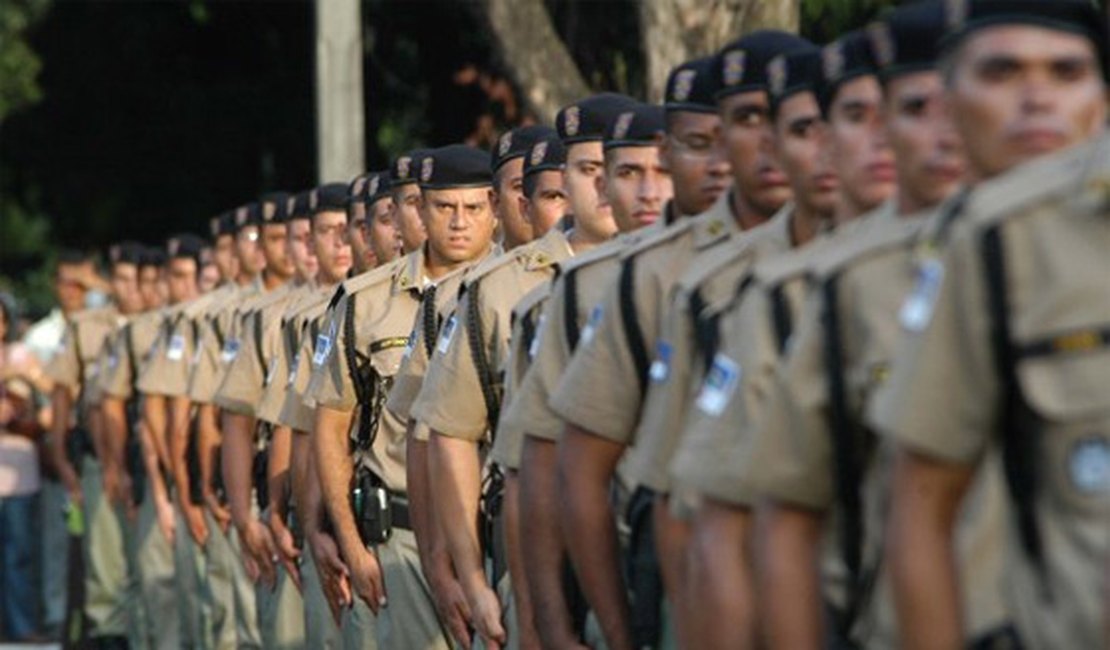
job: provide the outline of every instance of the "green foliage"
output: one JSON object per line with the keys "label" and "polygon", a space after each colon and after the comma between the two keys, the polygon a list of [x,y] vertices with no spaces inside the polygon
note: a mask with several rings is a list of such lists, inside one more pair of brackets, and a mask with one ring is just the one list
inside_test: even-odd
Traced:
{"label": "green foliage", "polygon": [[827,43],[846,32],[865,26],[885,9],[899,3],[898,0],[801,0],[801,31],[803,35],[817,43]]}
{"label": "green foliage", "polygon": [[41,99],[41,90],[38,84],[38,77],[42,64],[26,41],[27,31],[45,12],[50,0],[4,0],[0,5],[0,120],[15,111],[33,104]]}

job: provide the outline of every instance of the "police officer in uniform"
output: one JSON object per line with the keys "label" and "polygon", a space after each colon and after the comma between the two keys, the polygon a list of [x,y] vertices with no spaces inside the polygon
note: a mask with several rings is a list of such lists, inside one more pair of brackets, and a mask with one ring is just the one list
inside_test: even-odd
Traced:
{"label": "police officer in uniform", "polygon": [[920,261],[917,281],[899,315],[904,337],[892,361],[891,374],[870,403],[868,423],[895,444],[888,549],[900,628],[907,647],[960,645],[968,638],[956,586],[970,577],[953,559],[953,526],[977,469],[995,449],[1001,452],[1012,512],[1006,534],[1003,594],[1023,646],[1035,648],[1105,646],[1103,570],[1107,556],[1108,450],[1104,379],[1108,367],[1105,331],[1110,309],[1106,296],[1106,144],[1105,23],[1089,2],[946,2],[948,29],[942,57],[948,104],[965,145],[973,178],[981,179],[963,205],[944,250]]}

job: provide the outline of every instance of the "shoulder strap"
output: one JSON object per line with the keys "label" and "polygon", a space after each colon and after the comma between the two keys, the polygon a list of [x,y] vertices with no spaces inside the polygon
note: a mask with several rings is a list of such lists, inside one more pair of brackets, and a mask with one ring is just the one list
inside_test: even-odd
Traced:
{"label": "shoulder strap", "polygon": [[849,572],[850,581],[847,607],[839,621],[842,634],[848,634],[856,617],[862,597],[862,577],[863,512],[860,491],[863,467],[860,433],[850,407],[843,350],[843,339],[839,314],[838,277],[832,274],[823,284],[823,324],[825,364],[829,386],[829,421],[832,447],[836,469],[835,480],[837,498],[842,514],[840,522],[840,545],[842,558]]}
{"label": "shoulder strap", "polygon": [[500,413],[500,387],[495,376],[495,372],[490,364],[486,348],[480,310],[480,282],[476,280],[467,287],[467,299],[466,330],[472,358],[475,364],[480,382],[483,397],[487,410],[487,415],[490,431],[496,431]]}
{"label": "shoulder strap", "polygon": [[425,351],[429,359],[433,356],[437,336],[439,328],[437,309],[435,304],[438,286],[433,284],[425,290],[423,301],[422,322]]}
{"label": "shoulder strap", "polygon": [[784,351],[793,330],[793,316],[785,295],[784,282],[780,282],[769,291],[769,298],[771,305],[773,325],[779,352]]}
{"label": "shoulder strap", "polygon": [[647,346],[639,322],[635,307],[634,292],[634,281],[635,257],[629,257],[625,261],[621,269],[619,281],[619,306],[627,340],[636,368],[637,378],[642,392],[646,391],[648,374],[650,367],[650,359]]}
{"label": "shoulder strap", "polygon": [[256,350],[256,354],[264,376],[266,374],[268,362],[263,347],[263,315],[261,309],[255,313],[253,333],[254,331],[254,343]]}
{"label": "shoulder strap", "polygon": [[576,348],[580,339],[581,325],[578,320],[578,311],[577,272],[573,269],[566,273],[564,281],[564,312],[565,326],[569,350],[573,352]]}
{"label": "shoulder strap", "polygon": [[1042,537],[1037,523],[1034,503],[1039,481],[1036,465],[1039,433],[1036,416],[1028,405],[1017,380],[1016,372],[1017,350],[1013,343],[1009,321],[1008,285],[1003,239],[997,226],[986,231],[981,242],[991,326],[992,347],[1001,390],[1000,419],[998,426],[1002,436],[1002,452],[1004,473],[1015,512],[1020,540],[1024,551],[1041,576],[1041,585],[1049,598]]}
{"label": "shoulder strap", "polygon": [[138,365],[134,340],[133,323],[129,322],[125,327],[123,333],[126,350],[128,357],[128,361],[132,387],[136,387],[138,380]]}

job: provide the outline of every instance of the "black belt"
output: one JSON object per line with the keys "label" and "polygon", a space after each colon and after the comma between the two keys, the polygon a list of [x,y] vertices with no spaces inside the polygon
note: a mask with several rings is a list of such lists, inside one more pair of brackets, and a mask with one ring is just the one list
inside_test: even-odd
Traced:
{"label": "black belt", "polygon": [[390,497],[390,506],[392,518],[392,524],[394,528],[398,528],[410,531],[413,531],[411,520],[409,500],[406,494],[395,494],[391,492]]}
{"label": "black belt", "polygon": [[1015,628],[1010,624],[1006,624],[974,638],[968,646],[969,650],[1021,650],[1024,646]]}

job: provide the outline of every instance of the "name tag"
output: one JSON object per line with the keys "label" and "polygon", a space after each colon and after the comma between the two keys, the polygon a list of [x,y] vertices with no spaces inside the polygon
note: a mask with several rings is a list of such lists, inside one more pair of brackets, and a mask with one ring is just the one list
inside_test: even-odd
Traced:
{"label": "name tag", "polygon": [[411,355],[415,346],[415,342],[416,334],[414,330],[408,338],[402,354],[402,359],[407,360]]}
{"label": "name tag", "polygon": [[108,357],[107,361],[109,371],[114,371],[118,366],[119,359],[117,354],[111,353]]}
{"label": "name tag", "polygon": [[741,369],[737,363],[725,355],[718,353],[715,357],[711,367],[703,383],[696,400],[696,406],[705,413],[714,417],[718,417],[723,413],[740,381]]}
{"label": "name tag", "polygon": [[264,381],[264,386],[269,386],[273,380],[277,370],[277,359],[276,355],[269,359],[267,368],[268,368]]}
{"label": "name tag", "polygon": [[582,343],[588,343],[592,341],[596,333],[596,329],[603,316],[603,308],[600,304],[593,307],[589,315],[586,323],[581,332],[580,337]]}
{"label": "name tag", "polygon": [[545,322],[546,314],[541,314],[537,320],[536,330],[528,350],[528,356],[529,360],[534,360],[534,359],[538,353],[541,333],[544,322]]}
{"label": "name tag", "polygon": [[656,348],[656,356],[649,370],[649,376],[651,380],[656,383],[660,383],[666,380],[669,375],[669,370],[672,353],[672,348],[670,344],[665,341],[658,341]]}
{"label": "name tag", "polygon": [[299,365],[300,353],[299,351],[292,357],[292,366],[287,378],[286,388],[289,388],[293,386],[295,382]]}
{"label": "name tag", "polygon": [[457,317],[453,313],[445,324],[441,335],[437,344],[437,351],[441,354],[445,354],[449,348],[453,336],[457,327]]}
{"label": "name tag", "polygon": [[321,334],[317,336],[315,344],[315,350],[312,360],[313,366],[321,366],[328,358],[330,354],[332,346],[332,338],[325,334]]}
{"label": "name tag", "polygon": [[914,333],[921,332],[931,320],[945,271],[942,263],[937,259],[926,259],[919,264],[917,271],[917,279],[913,291],[903,304],[899,313],[899,321],[906,330]]}
{"label": "name tag", "polygon": [[225,344],[221,352],[221,360],[224,364],[229,363],[235,359],[240,349],[240,342],[236,339],[230,339]]}
{"label": "name tag", "polygon": [[166,356],[168,360],[176,362],[182,360],[184,356],[185,344],[185,340],[183,336],[179,334],[172,336],[167,347]]}

